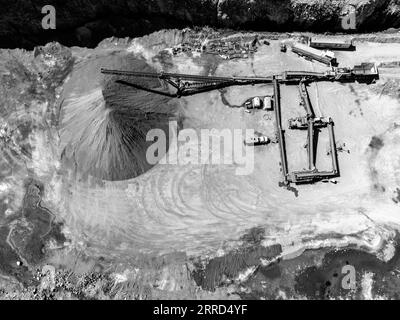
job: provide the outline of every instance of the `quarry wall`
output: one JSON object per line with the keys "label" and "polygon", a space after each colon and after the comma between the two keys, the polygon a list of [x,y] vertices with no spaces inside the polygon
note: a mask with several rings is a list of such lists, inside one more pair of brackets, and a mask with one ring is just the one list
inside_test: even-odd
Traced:
{"label": "quarry wall", "polygon": [[[198,26],[208,26],[218,28],[227,28],[264,31],[307,31],[330,32],[368,32],[400,27],[400,0],[144,0],[140,1],[134,0],[54,0],[50,2],[46,0],[0,0],[2,11],[0,15],[0,47],[5,48],[20,47],[30,49],[37,45],[55,40],[69,46],[79,46],[94,47],[103,39],[111,36],[122,37],[136,37],[158,30],[168,28],[180,28]],[[52,5],[56,10],[56,29],[43,29],[42,20],[44,16],[41,9],[46,5]],[[355,28],[343,29],[342,18],[354,12]]]}

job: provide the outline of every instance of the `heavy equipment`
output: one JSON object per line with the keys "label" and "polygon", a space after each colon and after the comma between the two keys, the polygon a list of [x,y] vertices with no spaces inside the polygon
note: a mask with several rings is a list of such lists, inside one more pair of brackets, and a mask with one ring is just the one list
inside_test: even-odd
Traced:
{"label": "heavy equipment", "polygon": [[326,50],[324,51],[313,48],[301,43],[294,43],[292,46],[292,52],[293,52],[308,59],[318,61],[329,66],[333,66],[337,65],[337,61],[333,52],[331,51]]}

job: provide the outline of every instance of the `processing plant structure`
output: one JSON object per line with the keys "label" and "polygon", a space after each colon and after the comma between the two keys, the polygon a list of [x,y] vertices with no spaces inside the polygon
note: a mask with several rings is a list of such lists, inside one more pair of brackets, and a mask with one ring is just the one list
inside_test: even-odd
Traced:
{"label": "processing plant structure", "polygon": [[[283,182],[287,185],[291,183],[297,184],[312,183],[327,179],[331,179],[340,176],[334,132],[334,121],[329,117],[316,117],[307,92],[307,83],[326,81],[371,83],[379,79],[379,73],[377,67],[370,63],[363,63],[352,68],[333,68],[325,72],[293,71],[287,71],[280,74],[264,77],[233,77],[210,76],[170,73],[140,72],[121,70],[102,69],[100,73],[135,78],[153,78],[162,81],[176,89],[175,93],[168,92],[151,89],[130,81],[117,80],[118,83],[142,90],[171,97],[187,96],[231,86],[262,84],[273,84],[274,93],[271,102],[275,112],[276,134],[279,145],[283,178]],[[307,130],[308,134],[307,144],[308,162],[308,170],[289,172],[285,140],[285,131],[282,127],[280,87],[281,84],[288,85],[298,85],[301,99],[301,105],[305,108],[306,116],[290,119],[288,125],[289,129],[296,130]],[[324,128],[328,129],[330,142],[330,154],[332,162],[332,171],[319,171],[315,166],[316,161],[315,146],[318,130]],[[332,60],[326,59],[327,64],[332,64]]]}

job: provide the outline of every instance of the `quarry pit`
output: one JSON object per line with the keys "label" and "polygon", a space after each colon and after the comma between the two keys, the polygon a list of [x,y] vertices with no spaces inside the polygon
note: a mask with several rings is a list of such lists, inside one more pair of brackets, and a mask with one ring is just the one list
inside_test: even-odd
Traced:
{"label": "quarry pit", "polygon": [[[288,71],[325,72],[331,70],[326,65],[300,57],[290,50],[281,52],[281,43],[290,46],[304,35],[295,33],[277,37],[257,32],[261,42],[256,51],[244,57],[227,60],[220,56],[195,51],[172,53],[172,49],[184,42],[186,30],[164,30],[136,39],[107,38],[94,49],[76,47],[68,48],[54,42],[34,51],[2,50],[0,67],[2,98],[1,120],[4,125],[1,166],[2,234],[5,244],[1,252],[4,256],[13,254],[14,263],[3,267],[1,271],[10,279],[23,279],[29,289],[29,266],[54,265],[62,278],[64,270],[72,270],[78,277],[99,270],[106,270],[96,281],[115,284],[109,296],[137,298],[207,298],[302,297],[316,294],[302,282],[304,272],[318,260],[323,264],[316,279],[325,277],[349,256],[356,261],[361,275],[368,270],[368,259],[375,259],[374,272],[384,265],[388,273],[379,274],[377,285],[398,265],[398,248],[400,168],[400,105],[398,92],[400,43],[394,40],[379,42],[371,38],[355,41],[356,51],[334,51],[340,66],[351,67],[365,62],[377,64],[380,79],[373,83],[322,81],[310,83],[307,88],[310,100],[318,117],[331,117],[334,121],[335,138],[340,175],[331,181],[286,186],[282,184],[282,167],[279,144],[275,143],[254,147],[253,171],[246,175],[236,175],[239,164],[184,164],[180,161],[148,164],[146,153],[152,143],[145,138],[150,129],[159,129],[166,133],[168,146],[160,158],[181,157],[171,149],[180,132],[190,128],[200,136],[202,130],[252,130],[273,140],[276,134],[275,114],[270,110],[247,110],[241,105],[252,96],[274,96],[274,87],[269,83],[228,87],[176,98],[153,93],[121,84],[118,80],[131,81],[129,77],[101,74],[101,68],[155,73],[159,72],[222,77],[268,77]],[[285,128],[286,152],[290,171],[303,170],[307,164],[307,132],[288,130],[288,120],[304,115],[297,86],[283,83],[280,87],[282,122]],[[329,135],[322,130],[318,138],[316,168],[329,171],[331,164]],[[47,255],[25,256],[26,244],[18,240],[18,228],[31,235]],[[173,88],[156,79],[138,79],[140,85],[170,93]],[[230,32],[219,37],[253,39],[256,33]],[[201,149],[202,141],[187,140],[179,145]],[[350,39],[350,34],[330,37],[337,40]],[[329,252],[330,248],[344,248],[336,256]],[[299,273],[295,272],[297,262],[306,268]],[[259,285],[260,281],[271,282],[267,290]],[[170,122],[177,123],[176,133],[170,131]],[[284,293],[278,282],[290,284]],[[391,296],[392,292],[378,292],[373,294]],[[57,292],[61,297],[68,289],[64,287]],[[344,295],[339,289],[330,294]],[[240,143],[243,152],[250,148]],[[27,268],[21,271],[17,261]],[[116,283],[116,276],[126,280]],[[362,287],[355,294],[362,296]],[[327,292],[321,289],[321,298]]]}

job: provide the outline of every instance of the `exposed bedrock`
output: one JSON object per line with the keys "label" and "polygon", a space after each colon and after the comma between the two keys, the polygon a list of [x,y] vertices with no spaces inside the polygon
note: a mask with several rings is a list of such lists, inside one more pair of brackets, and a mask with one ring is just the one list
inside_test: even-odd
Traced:
{"label": "exposed bedrock", "polygon": [[356,28],[354,32],[376,31],[400,27],[400,0],[394,0],[156,0],[112,0],[74,0],[66,1],[56,0],[51,3],[56,9],[56,30],[46,30],[42,29],[42,7],[50,2],[46,0],[0,0],[2,11],[0,18],[0,47],[15,47],[30,48],[54,40],[70,46],[75,45],[93,47],[104,38],[112,36],[123,37],[137,37],[161,29],[200,26],[270,31],[343,31],[341,17],[347,13],[351,3],[356,10]]}

